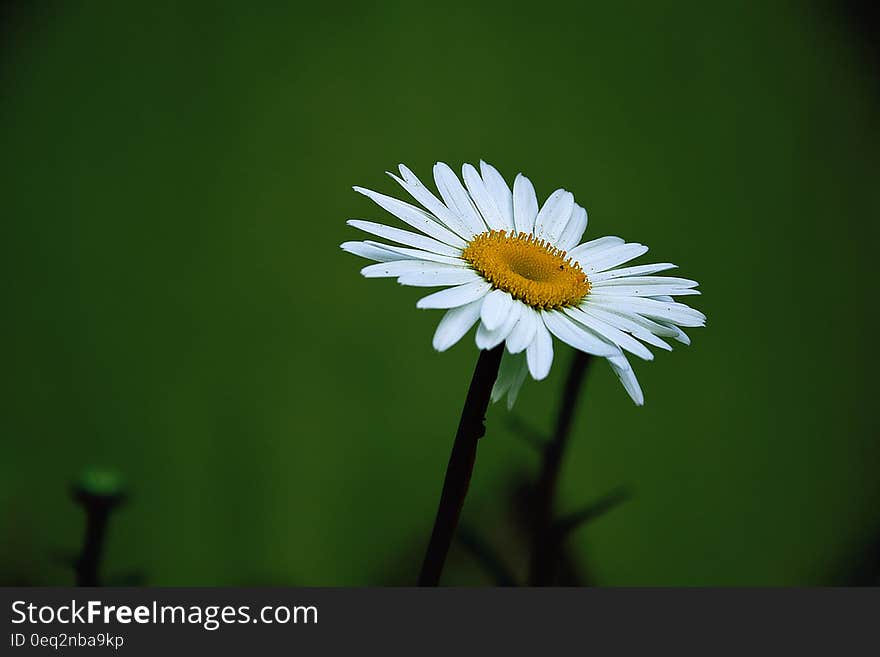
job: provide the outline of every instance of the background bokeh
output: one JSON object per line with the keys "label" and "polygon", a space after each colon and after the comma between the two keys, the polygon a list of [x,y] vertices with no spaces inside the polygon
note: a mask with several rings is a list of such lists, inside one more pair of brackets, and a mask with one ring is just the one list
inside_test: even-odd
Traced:
{"label": "background bokeh", "polygon": [[[148,584],[411,584],[427,540],[458,415],[476,355],[470,338],[442,356],[429,343],[440,312],[414,309],[420,291],[359,277],[364,262],[339,250],[338,243],[359,237],[344,219],[389,217],[350,188],[354,184],[396,193],[384,171],[404,161],[426,180],[433,162],[492,161],[509,179],[520,170],[531,176],[542,199],[559,185],[571,190],[590,213],[589,236],[613,234],[648,244],[657,260],[680,263],[682,275],[700,279],[709,326],[691,331],[693,345],[636,366],[648,403],[636,409],[603,362],[591,370],[562,477],[561,510],[573,509],[623,484],[633,498],[575,534],[570,549],[594,583],[613,585],[806,585],[851,582],[880,538],[880,485],[873,333],[878,321],[874,251],[878,241],[878,93],[876,55],[842,6],[802,3],[557,3],[536,3],[142,3],[76,2],[4,7],[0,32],[0,191],[3,269],[0,582],[67,585],[73,576],[61,557],[78,550],[84,522],[66,487],[83,468],[101,464],[123,473],[132,495],[109,529],[106,573],[138,572]],[[522,569],[510,490],[537,470],[535,453],[507,425],[505,408],[492,407],[463,521]],[[560,347],[550,379],[525,385],[516,413],[542,431],[551,427],[570,352]],[[460,548],[455,548],[445,582],[481,584],[489,581]]]}

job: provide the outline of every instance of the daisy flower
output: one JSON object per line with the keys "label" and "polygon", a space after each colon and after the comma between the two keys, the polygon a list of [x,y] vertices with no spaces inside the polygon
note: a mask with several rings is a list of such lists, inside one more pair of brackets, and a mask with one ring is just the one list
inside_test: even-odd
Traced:
{"label": "daisy flower", "polygon": [[452,347],[477,323],[476,346],[483,351],[505,344],[506,352],[492,392],[493,402],[506,395],[511,407],[528,373],[535,380],[544,379],[550,371],[554,356],[553,337],[585,353],[606,358],[636,405],[644,404],[643,394],[626,354],[649,360],[654,356],[646,345],[671,351],[667,338],[689,345],[689,338],[680,327],[703,327],[706,316],[672,297],[700,294],[693,280],[656,274],[676,267],[669,263],[624,265],[648,252],[648,247],[609,235],[581,243],[588,221],[587,213],[564,188],[553,191],[540,207],[531,181],[520,173],[511,187],[494,167],[481,161],[479,170],[467,163],[462,168],[463,183],[446,163],[436,163],[433,172],[440,199],[403,164],[392,177],[421,207],[360,187],[353,188],[418,232],[353,218],[347,224],[391,243],[370,240],[346,242],[340,246],[346,251],[377,262],[360,270],[368,278],[390,277],[407,286],[445,288],[419,299],[417,308],[447,310],[434,333],[433,346],[440,352]]}

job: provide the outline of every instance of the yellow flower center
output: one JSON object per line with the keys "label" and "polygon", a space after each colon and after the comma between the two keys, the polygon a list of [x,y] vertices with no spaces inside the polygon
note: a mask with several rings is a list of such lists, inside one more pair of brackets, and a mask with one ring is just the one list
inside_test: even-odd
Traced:
{"label": "yellow flower center", "polygon": [[503,290],[532,307],[550,309],[574,305],[581,301],[590,291],[591,284],[579,264],[568,257],[565,251],[556,248],[530,234],[522,232],[515,234],[493,230],[475,236],[462,253],[462,258],[496,288]]}

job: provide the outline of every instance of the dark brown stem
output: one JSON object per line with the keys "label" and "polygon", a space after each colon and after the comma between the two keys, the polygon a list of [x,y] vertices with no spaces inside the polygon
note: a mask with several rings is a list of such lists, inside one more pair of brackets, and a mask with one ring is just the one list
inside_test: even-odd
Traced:
{"label": "dark brown stem", "polygon": [[121,503],[122,499],[121,495],[104,495],[96,494],[80,489],[74,489],[74,496],[84,509],[86,517],[86,526],[82,550],[75,562],[76,586],[100,586],[99,568],[103,551],[108,522],[110,515],[116,506]]}
{"label": "dark brown stem", "polygon": [[497,376],[503,351],[503,344],[491,350],[481,351],[477,362],[464,405],[446,472],[442,493],[433,529],[418,582],[418,586],[437,586],[455,532],[466,495],[474,466],[478,441],[485,433],[484,418],[489,403],[491,391]]}
{"label": "dark brown stem", "polygon": [[535,492],[534,520],[529,573],[529,585],[534,586],[552,585],[555,581],[560,547],[560,538],[554,530],[554,501],[563,454],[567,445],[576,406],[582,384],[590,362],[590,355],[576,350],[569,370],[553,436],[544,449],[542,466]]}

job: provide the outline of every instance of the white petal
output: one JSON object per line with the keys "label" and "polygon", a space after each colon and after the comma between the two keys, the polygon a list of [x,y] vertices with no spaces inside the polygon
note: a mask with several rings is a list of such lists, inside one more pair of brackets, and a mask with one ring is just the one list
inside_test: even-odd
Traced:
{"label": "white petal", "polygon": [[465,236],[469,239],[468,231],[463,221],[453,210],[449,208],[432,193],[409,168],[400,163],[399,168],[402,178],[396,176],[388,171],[389,175],[443,224],[459,236]]}
{"label": "white petal", "polygon": [[493,198],[504,224],[504,229],[509,232],[514,231],[515,227],[513,217],[513,198],[511,190],[502,176],[494,167],[481,160],[480,165],[483,180],[486,186]]}
{"label": "white petal", "polygon": [[534,233],[538,238],[546,240],[552,244],[556,244],[571,216],[574,205],[574,198],[572,194],[562,189],[558,189],[549,196],[535,219]]}
{"label": "white petal", "polygon": [[614,279],[621,277],[644,275],[655,273],[678,267],[671,263],[658,263],[656,264],[649,264],[609,270],[595,274],[590,278],[591,282],[596,282]]}
{"label": "white petal", "polygon": [[510,307],[507,317],[499,327],[493,330],[489,330],[482,322],[477,330],[476,341],[478,348],[483,349],[491,349],[503,342],[507,338],[519,319],[521,304],[513,303]]}
{"label": "white petal", "polygon": [[471,269],[437,264],[433,267],[405,273],[398,278],[398,282],[403,285],[421,287],[452,286],[482,280],[480,276]]}
{"label": "white petal", "polygon": [[[609,295],[643,297],[653,297],[657,295],[683,296],[694,295],[700,295],[701,291],[690,288],[685,288],[677,286],[641,285],[630,285],[604,286],[597,285],[592,288],[590,294],[593,295]],[[619,279],[624,281],[629,279]]]}
{"label": "white petal", "polygon": [[598,256],[599,253],[616,246],[624,244],[624,240],[615,236],[606,236],[583,243],[569,251],[569,255],[577,262],[582,262],[583,260]]}
{"label": "white petal", "polygon": [[480,175],[472,165],[464,163],[462,173],[465,184],[469,193],[481,214],[488,228],[494,230],[509,230],[509,226],[502,217],[496,205],[493,197],[489,191]]}
{"label": "white petal", "polygon": [[595,282],[590,293],[604,295],[632,296],[651,297],[659,300],[667,295],[671,301],[671,296],[699,295],[700,291],[693,289],[699,284],[695,281],[683,278],[656,276],[630,276]]}
{"label": "white petal", "polygon": [[679,342],[687,345],[691,345],[691,340],[687,334],[681,329],[679,327],[661,322],[658,323],[663,326],[675,332],[675,333],[672,337]]}
{"label": "white petal", "polygon": [[628,243],[610,248],[595,255],[579,261],[585,273],[589,275],[594,272],[600,272],[617,266],[642,255],[648,251],[648,247],[641,244],[633,243]]}
{"label": "white petal", "polygon": [[507,354],[504,354],[500,365],[498,374],[491,393],[491,401],[496,402],[500,400],[509,389],[515,380],[519,368],[518,359]]}
{"label": "white petal", "polygon": [[507,403],[508,410],[512,409],[518,397],[518,396],[529,370],[526,359],[519,356],[518,370],[508,392]]}
{"label": "white petal", "polygon": [[381,207],[411,226],[431,237],[449,245],[464,248],[467,243],[460,237],[442,225],[433,217],[421,209],[399,200],[361,187],[354,187],[354,190],[366,196],[375,202]]}
{"label": "white petal", "polygon": [[542,380],[548,375],[552,365],[553,357],[553,352],[552,339],[543,321],[536,322],[536,334],[532,341],[526,350],[526,356],[529,370],[534,380]]}
{"label": "white petal", "polygon": [[646,360],[653,360],[654,356],[645,346],[633,337],[599,318],[589,312],[578,308],[566,308],[565,313],[578,322],[586,326],[599,335],[628,351]]}
{"label": "white petal", "polygon": [[608,358],[609,363],[635,404],[640,406],[644,404],[644,396],[630,364],[624,355]]}
{"label": "white petal", "polygon": [[538,203],[534,188],[530,180],[521,174],[518,174],[514,182],[513,199],[515,230],[519,232],[532,233],[534,228],[534,223],[538,210]]}
{"label": "white petal", "polygon": [[419,260],[401,260],[369,265],[365,267],[361,270],[361,274],[365,277],[370,278],[397,277],[406,274],[427,270],[435,270],[439,268],[454,271],[458,270],[465,271],[471,271],[465,268]]}
{"label": "white petal", "polygon": [[[614,288],[620,286],[630,286],[634,285],[647,286],[664,286],[684,288],[693,288],[699,286],[698,282],[688,279],[676,277],[660,276],[628,276],[615,278],[608,280],[600,280],[595,282],[594,288],[602,287],[609,288]],[[657,292],[658,295],[663,293]]]}
{"label": "white petal", "polygon": [[441,308],[452,308],[465,305],[478,299],[482,300],[491,288],[491,284],[481,280],[446,289],[436,292],[421,299],[417,303],[417,307],[422,309]]}
{"label": "white petal", "polygon": [[623,315],[605,310],[593,304],[589,309],[590,314],[621,330],[629,332],[635,337],[651,345],[669,351],[673,350],[671,346],[646,327],[645,323],[649,322],[655,324],[649,320],[640,317],[641,321],[637,321],[628,316]]}
{"label": "white petal", "polygon": [[362,220],[350,219],[347,224],[374,235],[391,240],[400,244],[443,255],[460,257],[461,249],[448,245],[429,237],[386,225]]}
{"label": "white petal", "polygon": [[447,206],[461,218],[470,233],[469,237],[487,231],[486,225],[477,211],[469,195],[458,178],[449,166],[439,161],[434,167],[434,176],[438,190]]}
{"label": "white petal", "polygon": [[582,308],[602,313],[606,313],[632,323],[653,334],[658,336],[673,337],[677,336],[677,329],[673,330],[667,326],[645,317],[637,313],[621,310],[617,308],[610,308],[605,305],[595,304],[590,303],[589,299],[582,304]]}
{"label": "white petal", "polygon": [[507,339],[517,324],[522,311],[525,306],[520,303],[515,302],[511,304],[507,319],[497,331],[501,339],[499,342]]}
{"label": "white petal", "polygon": [[400,254],[391,252],[374,244],[358,241],[351,241],[340,244],[340,248],[345,251],[361,257],[381,262],[385,262],[410,259],[408,257]]}
{"label": "white petal", "polygon": [[491,331],[501,326],[507,317],[513,304],[513,300],[509,293],[502,290],[494,290],[486,296],[481,312],[481,319],[487,330]]}
{"label": "white petal", "polygon": [[575,204],[571,217],[565,227],[557,243],[559,248],[568,251],[578,244],[583,235],[588,223],[587,211],[579,205]]}
{"label": "white petal", "polygon": [[573,321],[561,311],[552,310],[550,311],[541,311],[542,323],[561,341],[583,352],[606,357],[620,354],[620,348],[607,340],[594,331]]}
{"label": "white petal", "polygon": [[491,398],[493,402],[497,402],[507,393],[508,397],[507,404],[508,409],[511,409],[517,397],[528,370],[526,359],[523,355],[516,355],[504,354],[500,367],[498,376],[491,392]]}
{"label": "white petal", "polygon": [[458,342],[470,329],[479,318],[481,300],[477,300],[468,304],[449,310],[438,325],[433,338],[433,346],[438,351],[444,351]]}
{"label": "white petal", "polygon": [[521,307],[519,319],[516,325],[511,332],[507,339],[506,346],[509,353],[513,354],[517,354],[526,349],[533,339],[537,328],[537,323],[542,321],[535,311],[521,302],[517,302]]}
{"label": "white petal", "polygon": [[639,297],[620,297],[589,295],[585,305],[597,304],[606,309],[640,314],[650,318],[687,327],[693,327],[704,326],[706,318],[704,314],[684,304]]}
{"label": "white petal", "polygon": [[451,257],[417,249],[413,249],[406,247],[402,247],[375,242],[368,239],[365,243],[378,247],[390,252],[412,259],[424,260],[456,266],[465,266],[466,262],[458,257]]}

